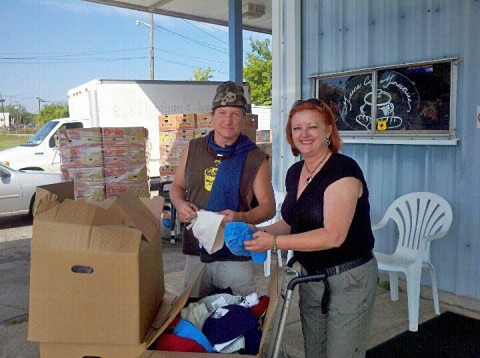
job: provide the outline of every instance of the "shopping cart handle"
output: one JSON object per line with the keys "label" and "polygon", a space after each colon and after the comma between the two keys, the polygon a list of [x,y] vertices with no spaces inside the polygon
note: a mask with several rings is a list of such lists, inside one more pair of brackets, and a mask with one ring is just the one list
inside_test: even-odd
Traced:
{"label": "shopping cart handle", "polygon": [[322,273],[323,274],[319,274],[309,275],[299,276],[293,279],[289,282],[287,286],[287,290],[289,290],[293,291],[294,287],[300,283],[315,282],[321,281],[326,278],[326,275]]}
{"label": "shopping cart handle", "polygon": [[290,260],[287,262],[286,267],[288,268],[292,268],[294,263],[298,261],[297,260],[295,256],[292,256]]}

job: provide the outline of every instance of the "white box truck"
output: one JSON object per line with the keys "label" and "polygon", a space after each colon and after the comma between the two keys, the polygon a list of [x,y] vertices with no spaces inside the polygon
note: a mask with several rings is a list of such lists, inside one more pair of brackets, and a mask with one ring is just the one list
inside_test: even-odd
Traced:
{"label": "white box truck", "polygon": [[[139,126],[147,128],[149,133],[149,141],[148,145],[149,157],[148,169],[150,178],[159,178],[160,151],[159,146],[159,115],[166,115],[178,113],[202,113],[211,111],[211,104],[217,87],[221,82],[197,81],[162,81],[140,80],[108,80],[96,79],[69,90],[67,94],[70,118],[55,119],[48,122],[32,137],[25,144],[0,152],[0,162],[4,162],[12,168],[20,170],[38,170],[52,172],[60,172],[60,158],[57,137],[58,130],[63,128],[102,127],[135,127]],[[243,84],[248,102],[250,97],[248,84]]]}

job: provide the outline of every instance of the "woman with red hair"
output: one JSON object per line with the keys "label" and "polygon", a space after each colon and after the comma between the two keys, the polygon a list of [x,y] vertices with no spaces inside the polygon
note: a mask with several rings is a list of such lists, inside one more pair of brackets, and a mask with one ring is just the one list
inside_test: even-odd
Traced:
{"label": "woman with red hair", "polygon": [[377,264],[372,253],[374,239],[371,228],[368,188],[361,169],[353,159],[340,153],[341,141],[332,111],[324,102],[317,99],[296,102],[290,111],[286,127],[286,136],[294,156],[302,155],[303,159],[290,167],[286,176],[286,196],[282,206],[282,220],[264,228],[253,235],[254,240],[244,242],[246,249],[252,251],[264,251],[271,249],[294,250],[294,255],[301,265],[302,275],[323,273],[328,277],[322,281],[300,284],[300,298],[299,303],[304,341],[305,356],[309,358],[326,356],[331,357],[363,357],[366,351],[373,311],[378,273]]}

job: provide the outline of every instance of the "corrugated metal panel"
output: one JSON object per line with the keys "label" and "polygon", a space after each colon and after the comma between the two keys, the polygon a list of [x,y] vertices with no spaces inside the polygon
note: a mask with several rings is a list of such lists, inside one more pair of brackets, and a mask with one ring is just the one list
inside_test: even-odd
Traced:
{"label": "corrugated metal panel", "polygon": [[[364,170],[371,194],[372,222],[378,222],[390,203],[400,195],[415,191],[431,191],[443,196],[452,206],[454,218],[449,234],[432,245],[432,260],[437,272],[439,289],[480,300],[480,168],[478,157],[480,153],[480,131],[476,123],[477,108],[480,104],[480,45],[480,1],[476,0],[317,0],[304,0],[302,6],[302,98],[311,97],[312,83],[307,79],[310,75],[459,56],[463,58],[458,67],[457,134],[460,140],[458,146],[345,144],[344,153],[356,159]],[[378,237],[376,245],[377,250],[391,252],[395,245]],[[424,283],[430,284],[427,278]]]}

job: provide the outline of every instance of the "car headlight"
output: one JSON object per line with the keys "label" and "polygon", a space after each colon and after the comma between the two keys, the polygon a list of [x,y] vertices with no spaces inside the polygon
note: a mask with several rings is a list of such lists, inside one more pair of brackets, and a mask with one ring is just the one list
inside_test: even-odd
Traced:
{"label": "car headlight", "polygon": [[10,165],[11,164],[7,161],[0,161],[0,164],[2,164],[9,167]]}

